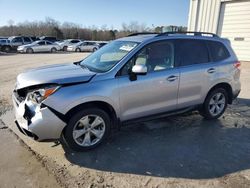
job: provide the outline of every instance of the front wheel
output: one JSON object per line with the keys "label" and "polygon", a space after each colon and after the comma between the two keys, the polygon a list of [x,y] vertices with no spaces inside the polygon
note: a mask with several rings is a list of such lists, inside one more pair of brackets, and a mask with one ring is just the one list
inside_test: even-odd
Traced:
{"label": "front wheel", "polygon": [[93,52],[97,51],[97,48],[93,48],[92,52],[93,50]]}
{"label": "front wheel", "polygon": [[83,151],[95,148],[96,147],[100,144],[106,139],[110,132],[111,125],[111,121],[109,115],[104,111],[100,109],[96,108],[92,108],[84,110],[83,110],[74,115],[69,121],[68,125],[64,131],[64,138],[68,146],[74,150],[79,151]]}
{"label": "front wheel", "polygon": [[7,46],[3,46],[5,47],[2,47],[2,51],[7,52],[5,53],[9,53],[11,51],[11,47]]}
{"label": "front wheel", "polygon": [[26,51],[26,53],[30,53],[28,54],[34,53],[33,49],[32,48],[28,48]]}
{"label": "front wheel", "polygon": [[222,88],[218,88],[211,91],[206,98],[204,103],[202,109],[200,109],[200,113],[204,118],[209,119],[216,119],[220,117],[224,112],[227,107],[228,101],[228,96],[226,90]]}
{"label": "front wheel", "polygon": [[81,52],[81,49],[80,48],[76,48],[75,52],[76,51],[77,52]]}

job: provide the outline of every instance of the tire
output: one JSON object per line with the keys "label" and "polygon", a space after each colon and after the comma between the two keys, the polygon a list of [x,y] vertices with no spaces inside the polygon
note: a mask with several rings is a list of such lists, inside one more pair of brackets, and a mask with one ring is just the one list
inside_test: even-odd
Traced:
{"label": "tire", "polygon": [[[109,115],[104,111],[98,108],[90,108],[81,111],[74,115],[69,121],[63,133],[63,136],[66,143],[70,148],[76,151],[84,151],[92,149],[96,147],[100,144],[107,138],[110,133],[111,125],[111,121]],[[97,122],[94,125],[93,122]]]}
{"label": "tire", "polygon": [[63,49],[63,51],[67,51],[67,46],[64,46]]}
{"label": "tire", "polygon": [[76,48],[75,52],[76,51],[77,52],[81,52],[81,49],[80,48]]}
{"label": "tire", "polygon": [[11,51],[11,47],[9,46],[4,46],[2,47],[2,51],[3,51],[7,53],[9,53]]}
{"label": "tire", "polygon": [[200,115],[201,115],[206,119],[216,119],[222,116],[227,107],[228,101],[228,95],[225,89],[223,88],[217,88],[213,90],[208,94],[202,107],[200,110]]}
{"label": "tire", "polygon": [[98,51],[97,50],[97,48],[93,48],[92,52]]}
{"label": "tire", "polygon": [[30,53],[28,54],[34,53],[33,49],[32,48],[28,48],[26,51],[26,53]]}
{"label": "tire", "polygon": [[57,49],[56,48],[52,48],[51,51],[51,53],[53,53],[57,52]]}

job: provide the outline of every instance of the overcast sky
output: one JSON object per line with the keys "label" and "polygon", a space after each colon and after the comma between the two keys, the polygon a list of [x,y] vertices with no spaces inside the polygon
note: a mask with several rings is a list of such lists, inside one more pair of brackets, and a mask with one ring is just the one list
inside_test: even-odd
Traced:
{"label": "overcast sky", "polygon": [[7,25],[9,20],[13,20],[15,24],[26,21],[44,20],[46,16],[53,18],[62,23],[67,21],[76,23],[82,26],[90,26],[95,25],[99,27],[106,25],[115,29],[121,28],[121,23],[128,23],[132,21],[138,21],[138,23],[145,23],[148,27],[166,25],[178,25],[187,26],[188,19],[189,3],[190,0],[117,0],[0,0],[1,13],[0,20],[0,26]]}

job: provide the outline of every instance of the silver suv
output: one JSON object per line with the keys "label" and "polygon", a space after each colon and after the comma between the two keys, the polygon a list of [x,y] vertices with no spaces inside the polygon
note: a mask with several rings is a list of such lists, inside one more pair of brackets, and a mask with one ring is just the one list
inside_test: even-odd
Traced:
{"label": "silver suv", "polygon": [[207,119],[219,118],[224,112],[227,106],[236,98],[240,91],[240,64],[228,41],[213,34],[205,33],[188,33],[137,34],[111,42],[81,61],[68,64],[55,65],[32,70],[18,75],[13,97],[16,119],[16,123],[20,131],[38,141],[45,141],[63,138],[67,145],[75,150],[84,150],[94,148],[105,140],[112,129],[118,128],[123,124],[137,120],[143,121],[165,115],[180,113],[192,110],[199,110],[200,114]]}

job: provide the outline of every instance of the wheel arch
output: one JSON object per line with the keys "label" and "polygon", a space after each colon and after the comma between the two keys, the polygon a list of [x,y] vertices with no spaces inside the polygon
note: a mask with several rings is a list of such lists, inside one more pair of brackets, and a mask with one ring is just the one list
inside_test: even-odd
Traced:
{"label": "wheel arch", "polygon": [[223,83],[218,83],[210,88],[209,92],[207,93],[206,97],[207,99],[207,97],[214,89],[221,88],[225,89],[228,95],[228,103],[231,104],[232,104],[233,100],[233,92],[232,88],[230,84],[225,82],[221,82]]}
{"label": "wheel arch", "polygon": [[68,122],[71,116],[76,113],[82,109],[91,108],[99,108],[107,112],[111,119],[112,123],[112,128],[118,128],[119,123],[117,114],[113,106],[106,102],[102,101],[91,101],[89,102],[83,103],[76,106],[72,108],[65,114],[65,118],[66,122]]}

